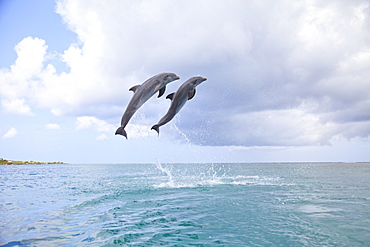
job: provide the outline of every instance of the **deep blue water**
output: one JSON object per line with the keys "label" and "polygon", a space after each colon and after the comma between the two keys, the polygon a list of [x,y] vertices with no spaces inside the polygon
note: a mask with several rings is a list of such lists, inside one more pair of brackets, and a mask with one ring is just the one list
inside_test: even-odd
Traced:
{"label": "deep blue water", "polygon": [[0,246],[217,246],[370,246],[370,163],[312,163],[226,164],[156,164],[85,164],[0,166]]}

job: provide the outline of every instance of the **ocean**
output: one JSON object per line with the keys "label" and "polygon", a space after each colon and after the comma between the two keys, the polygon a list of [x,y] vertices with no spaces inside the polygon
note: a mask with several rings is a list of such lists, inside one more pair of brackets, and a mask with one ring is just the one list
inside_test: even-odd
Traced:
{"label": "ocean", "polygon": [[273,163],[203,164],[162,164],[158,161],[151,164],[67,164],[45,165],[18,165],[0,166],[0,246],[370,246],[370,163]]}

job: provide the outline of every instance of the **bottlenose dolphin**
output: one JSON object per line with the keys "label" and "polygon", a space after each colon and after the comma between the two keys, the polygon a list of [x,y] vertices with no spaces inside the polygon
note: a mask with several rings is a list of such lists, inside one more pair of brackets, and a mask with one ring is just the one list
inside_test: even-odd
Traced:
{"label": "bottlenose dolphin", "polygon": [[140,85],[133,86],[129,90],[135,92],[129,103],[122,117],[121,122],[121,126],[116,130],[115,135],[120,134],[118,135],[122,135],[127,138],[127,134],[124,128],[125,128],[127,124],[136,111],[150,98],[159,90],[158,98],[164,94],[167,84],[175,80],[181,79],[180,77],[173,73],[161,73],[148,79]]}
{"label": "bottlenose dolphin", "polygon": [[169,94],[166,98],[171,99],[171,104],[169,109],[165,115],[161,118],[157,124],[153,125],[151,129],[153,129],[157,131],[157,132],[159,136],[159,127],[164,125],[174,118],[174,117],[180,110],[185,104],[187,101],[193,98],[196,92],[195,87],[197,86],[207,79],[200,76],[196,76],[189,79],[180,86],[178,90],[174,93]]}

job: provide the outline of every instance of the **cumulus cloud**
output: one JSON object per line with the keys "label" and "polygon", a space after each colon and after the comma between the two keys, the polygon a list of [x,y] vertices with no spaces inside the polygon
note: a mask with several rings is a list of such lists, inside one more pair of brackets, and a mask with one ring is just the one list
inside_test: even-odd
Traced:
{"label": "cumulus cloud", "polygon": [[[195,98],[188,102],[179,114],[176,127],[193,142],[204,145],[264,146],[304,145],[329,144],[334,138],[369,138],[370,114],[370,9],[368,1],[281,1],[265,3],[244,1],[163,1],[159,4],[153,1],[120,1],[114,2],[63,0],[57,2],[57,10],[70,30],[76,33],[80,42],[71,45],[64,53],[54,57],[67,65],[70,70],[58,74],[53,65],[48,64],[46,41],[36,38],[26,38],[16,46],[18,58],[12,68],[0,70],[0,91],[3,108],[10,112],[12,108],[29,115],[33,106],[48,108],[54,114],[79,116],[76,127],[80,130],[91,128],[99,132],[114,132],[113,122],[118,123],[122,113],[132,94],[127,90],[133,85],[141,83],[154,74],[165,71],[176,72],[184,81],[189,77],[199,74],[209,79],[198,88]],[[162,99],[148,101],[141,110],[146,113],[147,119],[137,118],[127,127],[139,135],[149,135],[148,127],[155,123],[167,109],[169,103]],[[180,82],[168,86],[168,92],[176,90]],[[172,126],[163,129],[161,134]]]}
{"label": "cumulus cloud", "polygon": [[14,138],[18,133],[16,128],[13,127],[9,129],[9,130],[1,137],[5,139]]}
{"label": "cumulus cloud", "polygon": [[113,125],[109,124],[106,122],[95,117],[89,116],[83,116],[77,118],[76,127],[77,130],[82,130],[92,128],[98,131],[99,132],[106,132],[114,130],[115,128]]}
{"label": "cumulus cloud", "polygon": [[12,114],[23,115],[33,116],[34,115],[31,110],[30,106],[26,105],[25,103],[25,99],[15,99],[11,100],[7,99],[5,99],[1,101],[1,104],[5,112]]}
{"label": "cumulus cloud", "polygon": [[36,76],[41,73],[46,52],[47,47],[42,39],[28,37],[23,39],[20,43],[15,46],[15,50],[18,56],[14,64],[8,69],[4,68],[0,70],[0,96],[2,97],[1,104],[3,109],[7,112],[12,114],[29,115],[34,115],[29,105],[26,101],[27,100],[33,97],[35,91],[38,88],[37,83]]}

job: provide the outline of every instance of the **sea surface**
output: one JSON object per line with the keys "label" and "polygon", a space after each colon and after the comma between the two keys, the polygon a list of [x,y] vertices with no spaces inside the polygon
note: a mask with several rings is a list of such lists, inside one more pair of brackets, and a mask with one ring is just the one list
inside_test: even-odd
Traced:
{"label": "sea surface", "polygon": [[0,166],[0,246],[370,246],[370,163],[270,163],[220,164],[163,164],[155,162],[151,164],[69,164],[47,165],[20,165]]}

